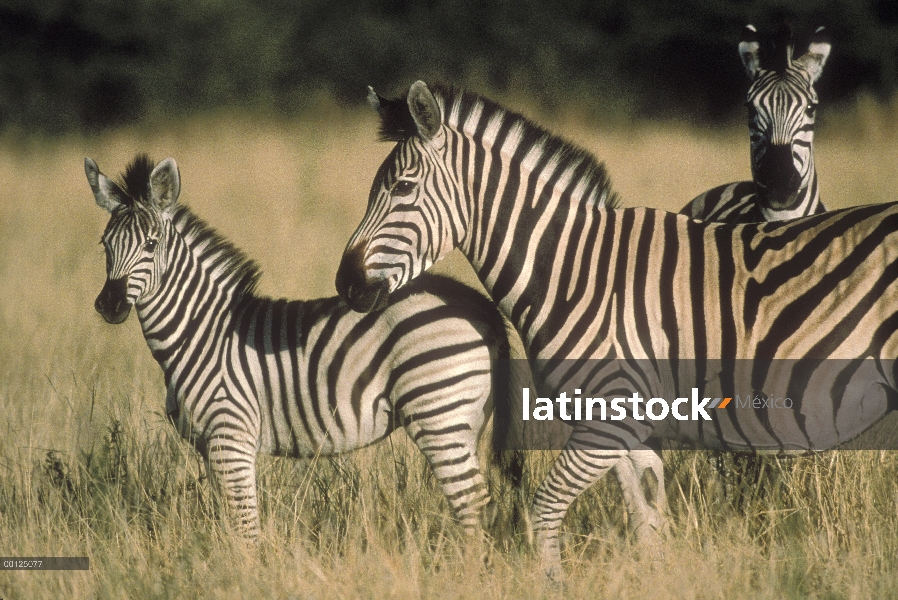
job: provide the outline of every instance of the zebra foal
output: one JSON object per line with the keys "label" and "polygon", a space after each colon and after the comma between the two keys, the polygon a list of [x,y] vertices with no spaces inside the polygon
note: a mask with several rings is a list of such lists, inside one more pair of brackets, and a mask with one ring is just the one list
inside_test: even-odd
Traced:
{"label": "zebra foal", "polygon": [[814,163],[813,140],[818,98],[814,85],[820,76],[831,49],[828,32],[822,27],[817,28],[805,54],[796,59],[792,58],[794,45],[791,28],[786,24],[774,34],[774,53],[771,64],[762,67],[761,46],[756,29],[749,24],[744,30],[739,46],[739,53],[751,84],[747,94],[748,124],[750,135],[750,155],[753,180],[725,184],[702,193],[685,206],[680,213],[704,220],[728,222],[748,222],[777,221],[824,212]]}
{"label": "zebra foal", "polygon": [[106,177],[89,157],[84,168],[97,204],[111,214],[101,241],[105,248],[107,280],[94,305],[108,323],[123,323],[135,307],[148,347],[166,375],[166,412],[179,432],[203,455],[213,481],[223,491],[232,525],[243,537],[256,538],[260,532],[255,467],[257,453],[297,458],[342,453],[377,442],[401,425],[425,456],[455,516],[467,530],[475,530],[489,497],[477,455],[477,442],[495,403],[494,443],[498,449],[507,431],[509,405],[507,373],[508,343],[504,322],[495,307],[477,292],[448,278],[430,277],[392,298],[382,311],[363,316],[350,310],[338,297],[304,301],[264,298],[253,291],[260,274],[256,264],[179,202],[180,178],[175,161],[169,158],[155,166],[146,156],[137,156],[118,183]]}

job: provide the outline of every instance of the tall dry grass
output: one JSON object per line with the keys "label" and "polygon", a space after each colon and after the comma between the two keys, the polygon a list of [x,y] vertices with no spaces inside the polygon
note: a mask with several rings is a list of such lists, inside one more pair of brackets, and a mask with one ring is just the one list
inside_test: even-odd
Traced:
{"label": "tall dry grass", "polygon": [[[453,524],[423,460],[401,432],[378,446],[347,456],[306,461],[262,459],[259,473],[264,534],[257,550],[236,544],[220,520],[197,456],[163,420],[163,383],[134,318],[119,327],[104,324],[91,305],[104,280],[104,258],[98,242],[107,218],[94,204],[83,174],[82,157],[91,155],[108,174],[120,170],[137,150],[177,158],[182,174],[182,199],[260,262],[265,272],[260,291],[274,296],[311,297],[330,295],[341,249],[363,213],[370,180],[389,147],[374,141],[374,117],[321,104],[316,111],[289,124],[237,115],[219,115],[88,138],[23,143],[5,141],[0,152],[0,414],[0,555],[88,555],[91,571],[45,572],[0,571],[0,598],[65,597],[539,597],[559,592],[546,588],[520,534],[511,527],[512,493],[496,489],[499,516],[491,544],[471,550]],[[616,482],[607,477],[575,503],[565,524],[566,595],[618,597],[805,597],[856,598],[898,596],[898,459],[893,453],[838,451],[768,466],[778,472],[732,497],[698,452],[668,452],[666,466],[672,531],[662,560],[647,562],[631,544]],[[612,131],[588,126],[571,111],[542,121],[603,157],[626,204],[677,209],[703,189],[748,175],[746,131],[696,131],[684,125],[627,125]],[[892,200],[898,179],[894,108],[865,105],[818,132],[817,157],[825,202],[832,207]],[[552,456],[532,452],[523,496],[529,499]],[[440,267],[470,281],[471,271],[456,257]]]}

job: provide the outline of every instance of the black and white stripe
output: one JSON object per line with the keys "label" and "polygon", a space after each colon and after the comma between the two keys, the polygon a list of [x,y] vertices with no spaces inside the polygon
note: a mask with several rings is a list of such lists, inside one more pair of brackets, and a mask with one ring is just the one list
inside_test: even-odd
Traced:
{"label": "black and white stripe", "polygon": [[[651,543],[664,525],[664,481],[659,456],[642,446],[653,439],[670,438],[718,449],[748,450],[821,449],[835,446],[859,434],[895,406],[898,347],[898,204],[871,206],[822,214],[786,223],[715,224],[647,208],[618,209],[604,170],[593,157],[481,97],[416,82],[403,102],[371,98],[382,114],[383,137],[400,140],[375,176],[365,217],[350,240],[336,277],[338,291],[357,311],[377,308],[389,292],[403,287],[451,249],[461,248],[498,307],[520,332],[540,395],[551,397],[580,387],[583,396],[613,397],[620,390],[640,391],[644,397],[672,398],[696,387],[711,395],[714,388],[820,392],[805,394],[795,411],[739,410],[735,402],[715,413],[712,426],[703,421],[639,420],[575,422],[569,441],[535,495],[531,519],[548,573],[560,576],[559,529],[570,502],[612,467],[617,471],[638,536]],[[797,360],[802,368],[784,372],[767,359]],[[733,359],[753,360],[748,373],[738,370]]]}
{"label": "black and white stripe", "polygon": [[258,297],[253,291],[259,272],[254,263],[177,201],[180,187],[179,173],[172,158],[154,166],[146,157],[137,157],[118,184],[101,174],[92,159],[85,162],[86,174],[98,204],[112,214],[102,239],[107,258],[107,281],[95,304],[98,311],[110,323],[122,323],[134,305],[150,350],[164,371],[167,388],[166,410],[180,433],[202,453],[212,476],[223,490],[237,531],[252,538],[260,533],[255,476],[256,453],[304,458],[345,452],[379,441],[401,425],[427,458],[455,516],[468,529],[477,528],[480,513],[489,498],[478,460],[477,443],[494,403],[498,408],[493,442],[500,448],[509,422],[507,359],[508,343],[504,322],[493,304],[474,290],[450,279],[432,276],[391,299],[381,312],[364,315],[351,311],[338,297],[301,302]]}
{"label": "black and white stripe", "polygon": [[735,182],[716,187],[701,194],[684,207],[680,213],[708,221],[737,222],[777,221],[824,212],[814,163],[813,140],[818,97],[814,85],[820,76],[831,49],[828,33],[821,27],[814,33],[807,52],[798,59],[792,59],[793,43],[791,28],[784,26],[774,36],[775,49],[772,64],[761,67],[761,46],[756,29],[750,25],[745,28],[739,47],[739,52],[751,83],[746,100],[751,147],[751,162],[753,181]]}

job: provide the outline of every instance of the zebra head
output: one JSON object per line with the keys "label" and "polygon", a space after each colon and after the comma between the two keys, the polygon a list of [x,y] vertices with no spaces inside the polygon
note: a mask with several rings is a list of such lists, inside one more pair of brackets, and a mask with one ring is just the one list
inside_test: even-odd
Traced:
{"label": "zebra head", "polygon": [[369,87],[368,103],[381,115],[381,139],[398,142],[379,169],[372,184],[366,215],[346,246],[336,277],[336,287],[339,294],[354,311],[365,312],[385,307],[388,294],[417,276],[460,244],[465,234],[467,210],[459,200],[461,187],[451,171],[447,170],[447,139],[454,134],[443,124],[441,103],[424,82],[418,81],[411,86],[405,99],[391,100],[380,97]]}
{"label": "zebra head", "polygon": [[750,25],[745,28],[739,46],[739,52],[751,83],[747,98],[751,147],[751,164],[759,204],[777,211],[788,209],[798,201],[800,192],[807,189],[815,177],[812,145],[815,117],[818,100],[814,85],[820,76],[831,48],[827,33],[822,26],[813,35],[808,51],[802,57],[792,60],[793,44],[791,27],[783,25],[774,36],[774,52],[771,69],[761,67],[760,46],[756,29]]}
{"label": "zebra head", "polygon": [[108,323],[121,323],[126,320],[132,307],[145,296],[154,292],[167,266],[167,243],[170,229],[166,215],[175,205],[180,189],[179,173],[175,161],[169,158],[155,166],[146,156],[140,155],[129,165],[119,184],[102,174],[93,159],[85,158],[85,172],[97,204],[111,215],[101,240],[105,249],[107,280],[95,303],[95,308]]}

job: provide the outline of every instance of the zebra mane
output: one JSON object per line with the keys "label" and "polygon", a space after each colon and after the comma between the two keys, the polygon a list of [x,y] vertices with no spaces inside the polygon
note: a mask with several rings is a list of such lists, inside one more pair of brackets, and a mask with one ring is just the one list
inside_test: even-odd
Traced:
{"label": "zebra mane", "polygon": [[146,154],[140,153],[127,166],[125,172],[120,175],[116,183],[125,193],[123,198],[118,198],[123,205],[130,208],[137,202],[149,206],[149,188],[150,176],[155,166],[154,161]]}
{"label": "zebra mane", "polygon": [[226,275],[222,279],[231,284],[239,297],[254,295],[256,286],[261,275],[261,270],[257,263],[225,237],[192,212],[186,205],[178,204],[171,222],[193,252],[196,259],[200,264],[213,266]]}
{"label": "zebra mane", "polygon": [[[595,189],[600,190],[597,196],[606,198],[601,206],[605,208],[617,208],[622,204],[617,193],[613,191],[605,165],[587,150],[553,133],[519,113],[506,109],[496,102],[474,93],[439,84],[435,84],[428,87],[441,104],[443,124],[448,124],[447,120],[454,107],[470,107],[479,103],[482,107],[482,115],[491,115],[501,111],[504,120],[513,120],[520,128],[522,140],[541,145],[544,154],[555,158],[560,162],[576,162],[582,164],[584,173],[582,181]],[[380,102],[378,109],[381,119],[379,137],[380,141],[393,141],[402,142],[417,134],[417,127],[404,98],[392,100],[378,98]]]}
{"label": "zebra mane", "polygon": [[782,75],[791,66],[794,41],[792,29],[788,23],[784,23],[779,28],[774,35],[773,40],[774,44],[773,67],[776,72]]}
{"label": "zebra mane", "polygon": [[377,96],[378,104],[377,111],[381,118],[378,140],[385,142],[389,141],[400,142],[407,140],[417,133],[417,127],[405,99],[408,93],[408,89],[401,99],[389,99]]}

